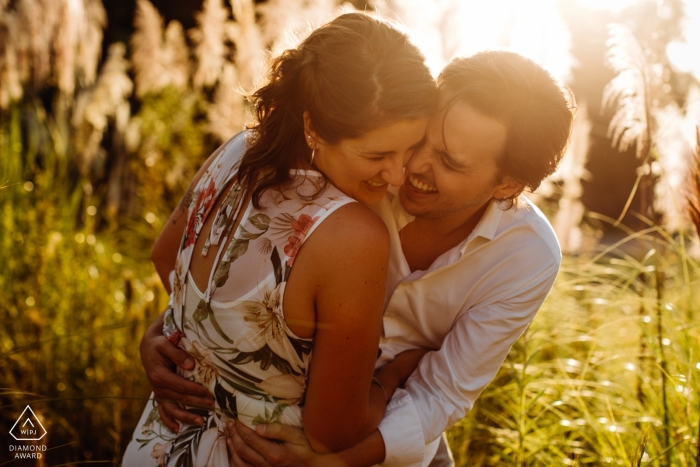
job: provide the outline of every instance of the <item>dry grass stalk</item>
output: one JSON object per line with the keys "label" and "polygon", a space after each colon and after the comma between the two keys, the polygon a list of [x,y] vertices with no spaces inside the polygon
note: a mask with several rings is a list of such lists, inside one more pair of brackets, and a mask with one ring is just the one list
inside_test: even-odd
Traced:
{"label": "dry grass stalk", "polygon": [[20,64],[21,69],[25,68],[31,72],[31,83],[34,88],[40,88],[47,82],[51,75],[51,55],[53,47],[53,42],[58,25],[61,20],[62,1],[40,0],[20,0],[17,4],[18,20],[21,25],[17,39],[21,42],[17,44],[20,59],[24,62]]}
{"label": "dry grass stalk", "polygon": [[582,246],[582,233],[580,227],[585,210],[580,198],[583,194],[582,181],[590,176],[585,167],[590,144],[589,136],[591,129],[591,123],[588,117],[586,103],[580,103],[578,112],[574,121],[570,142],[565,155],[557,171],[550,179],[555,183],[561,183],[562,187],[561,197],[559,201],[559,208],[553,220],[553,225],[563,252],[568,253],[579,253]]}
{"label": "dry grass stalk", "polygon": [[104,133],[111,119],[115,120],[117,132],[124,133],[130,113],[130,109],[128,99],[133,90],[133,84],[127,73],[129,64],[125,57],[126,47],[121,43],[115,43],[109,47],[108,57],[103,66],[94,88],[84,91],[78,96],[72,122],[76,132],[75,145],[81,156],[79,165],[83,174],[88,174],[92,164],[99,150]]}
{"label": "dry grass stalk", "polygon": [[253,92],[261,76],[262,67],[265,60],[264,49],[259,28],[256,23],[256,14],[253,0],[231,0],[231,7],[235,23],[230,23],[227,31],[229,38],[235,45],[235,62],[241,86],[248,92]]}
{"label": "dry grass stalk", "polygon": [[207,115],[209,132],[211,133],[221,141],[225,141],[233,135],[242,129],[245,122],[245,103],[242,90],[238,91],[238,80],[234,65],[230,63],[226,63],[220,80],[216,90],[213,103],[209,106]]}
{"label": "dry grass stalk", "polygon": [[165,39],[162,50],[162,66],[170,72],[166,75],[168,84],[174,85],[176,87],[182,89],[187,86],[191,72],[191,68],[189,60],[189,51],[184,36],[184,31],[181,24],[176,21],[171,21],[168,25],[165,32]]}
{"label": "dry grass stalk", "polygon": [[689,214],[699,236],[700,234],[700,127],[696,127],[696,144],[690,168],[690,184],[689,182],[690,192],[688,195]]}
{"label": "dry grass stalk", "polygon": [[197,59],[197,68],[193,77],[193,83],[195,87],[213,86],[220,78],[227,55],[226,38],[226,28],[228,21],[228,12],[221,0],[205,0],[202,11],[196,14],[197,27],[189,32],[191,38],[195,45],[194,52]]}
{"label": "dry grass stalk", "polygon": [[262,43],[269,45],[274,56],[289,48],[296,46],[301,38],[320,25],[331,20],[340,13],[346,11],[352,11],[353,7],[348,3],[339,8],[337,0],[269,0],[256,6],[260,17],[258,23],[261,30]]}
{"label": "dry grass stalk", "polygon": [[94,84],[101,55],[103,31],[107,21],[106,13],[102,4],[99,0],[84,0],[82,1],[70,1],[56,2],[60,7],[60,17],[52,43],[53,53],[55,58],[54,69],[54,80],[59,90],[66,95],[72,96],[75,90],[76,82],[84,87]]}
{"label": "dry grass stalk", "polygon": [[100,0],[18,0],[12,10],[8,1],[0,2],[0,108],[7,108],[10,102],[21,98],[24,92],[23,86],[29,84],[35,89],[54,84],[63,95],[72,96],[75,90],[76,83],[83,86],[94,84],[102,47],[103,29],[106,24],[106,13]]}
{"label": "dry grass stalk", "polygon": [[619,24],[610,24],[609,29],[608,52],[606,56],[606,63],[617,74],[604,89],[603,100],[603,105],[606,109],[617,102],[617,110],[610,122],[608,136],[612,136],[613,144],[621,151],[626,151],[632,144],[636,144],[637,158],[647,157],[651,142],[649,88],[650,90],[650,75],[643,50],[632,33],[626,26]]}
{"label": "dry grass stalk", "polygon": [[179,88],[184,88],[187,84],[190,70],[183,30],[179,22],[172,21],[164,32],[164,23],[163,19],[155,7],[147,0],[138,0],[134,22],[135,31],[131,39],[133,49],[132,56],[132,63],[135,71],[136,93],[140,97],[150,92],[155,92],[169,85],[173,85]]}
{"label": "dry grass stalk", "polygon": [[1,0],[5,2],[0,8],[0,109],[7,109],[11,101],[20,100],[23,94],[23,89],[22,85],[25,78],[20,71],[17,45],[18,43],[19,29],[18,14],[7,9],[7,0]]}

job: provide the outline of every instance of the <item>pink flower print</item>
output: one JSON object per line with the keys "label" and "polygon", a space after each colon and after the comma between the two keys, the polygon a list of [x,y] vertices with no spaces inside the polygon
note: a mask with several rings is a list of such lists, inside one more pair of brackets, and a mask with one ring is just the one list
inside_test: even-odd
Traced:
{"label": "pink flower print", "polygon": [[291,222],[291,226],[294,231],[294,235],[290,236],[287,243],[284,248],[284,253],[288,256],[287,265],[291,267],[302,243],[318,217],[311,218],[308,214],[301,214],[296,221]]}
{"label": "pink flower print", "polygon": [[202,189],[197,195],[193,208],[191,211],[186,230],[186,238],[183,250],[196,242],[196,231],[198,226],[198,222],[203,222],[203,220],[208,214],[215,202],[217,190],[213,178],[206,188]]}
{"label": "pink flower print", "polygon": [[175,346],[177,346],[184,335],[180,330],[176,330],[168,335],[167,336],[168,341]]}

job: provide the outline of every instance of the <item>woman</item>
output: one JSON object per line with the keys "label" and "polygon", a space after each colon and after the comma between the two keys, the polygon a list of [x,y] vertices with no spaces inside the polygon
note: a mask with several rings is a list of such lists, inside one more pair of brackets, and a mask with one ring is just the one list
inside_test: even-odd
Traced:
{"label": "woman", "polygon": [[400,185],[403,181],[402,165],[421,140],[436,98],[435,85],[418,50],[397,29],[363,14],[344,14],[313,32],[297,49],[287,51],[273,61],[268,83],[254,94],[257,122],[251,129],[234,137],[210,158],[193,180],[191,194],[183,199],[188,216],[174,214],[154,246],[152,258],[163,280],[174,269],[172,308],[166,312],[164,331],[170,340],[189,352],[197,364],[185,376],[204,385],[216,398],[215,410],[189,408],[204,419],[202,426],[185,426],[176,434],[159,420],[157,409],[150,400],[124,457],[123,465],[228,465],[224,433],[226,422],[233,419],[250,426],[273,421],[302,427],[317,451],[339,451],[360,441],[378,426],[390,393],[371,381],[381,328],[389,242],[383,222],[366,207],[381,200],[389,184]]}

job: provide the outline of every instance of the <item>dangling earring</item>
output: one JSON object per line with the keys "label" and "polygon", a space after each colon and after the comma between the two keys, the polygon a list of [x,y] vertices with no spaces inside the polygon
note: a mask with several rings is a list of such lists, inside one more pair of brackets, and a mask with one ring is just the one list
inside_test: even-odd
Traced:
{"label": "dangling earring", "polygon": [[[310,162],[310,166],[311,164],[312,166],[315,155],[315,149],[312,149],[312,152]],[[307,139],[310,140],[311,138],[311,136],[309,135],[307,135]],[[309,147],[311,147],[311,143],[309,140],[308,143]]]}

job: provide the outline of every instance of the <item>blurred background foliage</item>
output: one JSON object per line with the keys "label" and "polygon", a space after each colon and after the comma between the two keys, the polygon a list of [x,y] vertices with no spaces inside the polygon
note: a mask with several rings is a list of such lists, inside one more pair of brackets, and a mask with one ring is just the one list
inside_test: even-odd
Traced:
{"label": "blurred background foliage", "polygon": [[344,2],[333,0],[152,0],[0,0],[0,363],[0,446],[10,445],[9,430],[24,407],[30,403],[46,427],[49,450],[37,465],[101,462],[118,464],[149,392],[137,348],[145,327],[164,307],[168,299],[149,260],[149,249],[200,164],[220,143],[241,129],[248,119],[246,95],[260,82],[266,57],[294,44],[298,36],[345,10],[366,10],[403,23],[436,74],[451,56],[469,54],[484,48],[507,47],[537,60],[576,92],[579,107],[570,149],[560,169],[532,197],[550,217],[566,255],[563,269],[545,305],[469,416],[448,434],[459,465],[633,465],[698,466],[698,424],[700,417],[699,250],[696,229],[700,224],[700,153],[696,130],[700,117],[700,4],[692,0],[537,0],[528,1],[388,0]]}

